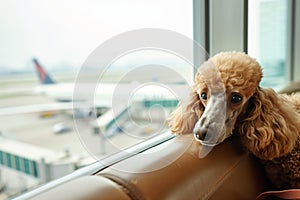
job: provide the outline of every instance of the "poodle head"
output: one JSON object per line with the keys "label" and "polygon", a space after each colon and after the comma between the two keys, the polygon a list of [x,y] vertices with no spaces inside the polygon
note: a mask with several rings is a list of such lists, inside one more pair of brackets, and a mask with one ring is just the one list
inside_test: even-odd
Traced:
{"label": "poodle head", "polygon": [[193,132],[196,140],[197,140],[204,145],[213,146],[220,143],[232,134],[236,121],[248,100],[255,92],[262,77],[262,71],[261,67],[257,61],[244,53],[236,52],[224,52],[216,55],[204,63],[198,70],[192,90],[191,97],[188,104],[179,106],[175,112],[171,116],[169,122],[172,132],[178,133],[180,134]]}

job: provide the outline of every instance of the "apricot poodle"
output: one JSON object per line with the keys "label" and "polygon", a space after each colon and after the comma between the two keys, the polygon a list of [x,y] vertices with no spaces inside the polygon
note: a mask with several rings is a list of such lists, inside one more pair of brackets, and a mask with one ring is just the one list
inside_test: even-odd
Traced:
{"label": "apricot poodle", "polygon": [[220,143],[233,134],[239,135],[244,146],[253,154],[260,159],[270,180],[277,189],[300,188],[300,95],[296,94],[290,95],[285,95],[277,94],[273,89],[264,89],[259,86],[262,76],[262,69],[259,63],[254,59],[244,53],[236,52],[224,52],[216,55],[204,63],[199,69],[196,75],[189,101],[185,104],[181,103],[171,115],[169,120],[169,124],[173,133],[182,134],[193,132],[195,139],[199,141],[202,145],[213,146]]}

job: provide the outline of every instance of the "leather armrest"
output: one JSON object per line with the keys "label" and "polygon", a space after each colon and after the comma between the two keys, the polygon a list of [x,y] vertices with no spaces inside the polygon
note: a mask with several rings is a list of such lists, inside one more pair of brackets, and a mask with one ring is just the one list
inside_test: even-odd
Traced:
{"label": "leather armrest", "polygon": [[[270,186],[259,163],[250,155],[244,152],[236,138],[231,138],[216,147],[205,157],[200,159],[198,155],[201,147],[198,143],[194,141],[192,135],[177,136],[166,148],[159,148],[155,150],[155,156],[150,156],[145,152],[124,160],[101,171],[92,176],[84,177],[73,180],[36,196],[33,200],[62,199],[68,200],[75,199],[94,200],[98,199],[139,200],[145,199],[149,200],[170,199],[233,199],[254,199],[262,192],[270,189]],[[168,160],[176,154],[180,152],[180,156],[174,160]],[[162,168],[156,168],[160,164],[164,164]],[[186,147],[182,153],[183,147]]]}
{"label": "leather armrest", "polygon": [[113,199],[120,200],[131,200],[122,189],[119,185],[110,180],[100,176],[88,176],[86,177],[82,177],[71,181],[41,194],[31,199],[34,200],[56,200],[54,199],[61,200],[95,200],[99,199],[104,200],[109,200]]}
{"label": "leather armrest", "polygon": [[[193,140],[193,135],[176,136],[174,143],[189,143],[190,145],[183,154],[176,160],[163,168],[153,171],[146,172],[150,162],[153,164],[167,160],[171,152],[163,148],[159,150],[157,156],[147,158],[148,163],[141,162],[146,154],[139,154],[123,161],[100,172],[96,175],[105,177],[117,183],[128,190],[128,195],[134,199],[151,199],[155,200],[160,199],[253,199],[263,191],[269,188],[269,184],[259,164],[252,156],[244,152],[237,138],[231,138],[217,146],[205,157],[200,159],[198,155],[201,147],[200,144]],[[171,145],[175,152],[177,147],[179,151],[183,150],[179,146]],[[146,168],[145,173],[137,173],[141,171]],[[131,168],[138,170],[127,170]]]}

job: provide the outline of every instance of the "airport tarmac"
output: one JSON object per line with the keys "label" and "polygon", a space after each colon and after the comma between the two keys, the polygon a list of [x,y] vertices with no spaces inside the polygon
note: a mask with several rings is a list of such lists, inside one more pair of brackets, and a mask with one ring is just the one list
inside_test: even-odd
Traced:
{"label": "airport tarmac", "polygon": [[[0,132],[5,137],[29,143],[58,151],[68,151],[73,155],[78,155],[82,157],[95,157],[99,159],[102,156],[116,152],[137,143],[142,141],[152,135],[141,135],[119,134],[112,137],[104,137],[101,135],[94,134],[93,127],[89,121],[85,119],[80,120],[76,120],[76,125],[73,118],[72,111],[54,111],[49,113],[31,113],[14,115],[0,116]],[[2,77],[0,80],[0,109],[10,107],[30,105],[36,105],[56,103],[56,101],[40,94],[35,93],[35,87],[39,84],[35,75],[28,75],[26,76],[22,76]],[[61,122],[71,130],[63,133],[54,133],[53,127]],[[75,79],[75,74],[69,75],[56,76],[58,81],[67,80],[71,81]],[[130,131],[130,126],[126,128]],[[102,147],[104,143],[106,147]]]}
{"label": "airport tarmac", "polygon": [[[76,168],[88,165],[116,152],[121,151],[133,145],[141,142],[163,131],[164,125],[163,120],[160,120],[161,117],[167,115],[161,108],[155,106],[148,110],[132,110],[138,116],[142,116],[143,120],[136,121],[127,114],[122,122],[110,129],[105,133],[95,133],[95,126],[96,118],[91,117],[73,119],[73,110],[53,110],[45,112],[31,112],[19,114],[0,114],[0,133],[2,137],[27,143],[48,149],[57,152],[64,152],[71,156],[76,160]],[[43,105],[57,103],[56,101],[35,92],[35,87],[39,85],[34,75],[31,76],[7,77],[0,79],[0,113],[2,108],[13,108],[22,106]],[[72,80],[75,78],[66,76],[63,78]],[[159,118],[151,118],[151,113],[155,116],[159,116]],[[63,127],[66,130],[56,131]]]}
{"label": "airport tarmac", "polygon": [[[54,112],[40,113],[31,113],[12,115],[0,116],[0,133],[3,137],[31,144],[55,151],[60,152],[67,152],[72,156],[77,157],[79,167],[95,162],[103,157],[121,150],[134,144],[141,142],[144,138],[131,137],[125,134],[119,134],[109,138],[93,132],[93,128],[87,119],[76,120],[76,128],[71,111],[52,111]],[[34,93],[34,87],[38,84],[34,77],[30,77],[26,78],[17,78],[11,79],[5,78],[0,80],[0,109],[9,107],[55,103],[55,101],[43,95]],[[62,123],[71,130],[61,133],[55,133],[54,128],[58,123]]]}
{"label": "airport tarmac", "polygon": [[[107,139],[107,143],[105,149],[99,145],[104,143],[101,141],[102,137],[93,133],[93,128],[89,122],[84,119],[80,120],[76,120],[76,128],[71,111],[54,111],[46,114],[46,117],[42,117],[46,113],[34,113],[0,116],[0,129],[2,136],[12,139],[40,146],[57,151],[68,151],[73,155],[77,155],[81,157],[96,157],[98,158],[102,155],[106,155],[114,152],[119,149],[123,149],[142,140],[121,135],[117,137]],[[12,88],[8,89],[9,84],[3,85],[0,84],[1,91],[11,91],[0,94],[0,107],[10,107],[28,105],[33,105],[55,103],[55,101],[42,95],[36,94],[31,90],[34,85],[29,83],[27,80],[25,85],[23,80],[18,83],[17,79],[16,82],[12,82],[13,87],[19,88],[19,86],[25,90],[21,93],[19,93],[19,89],[15,90]],[[54,133],[53,127],[61,122],[71,130],[62,133]]]}

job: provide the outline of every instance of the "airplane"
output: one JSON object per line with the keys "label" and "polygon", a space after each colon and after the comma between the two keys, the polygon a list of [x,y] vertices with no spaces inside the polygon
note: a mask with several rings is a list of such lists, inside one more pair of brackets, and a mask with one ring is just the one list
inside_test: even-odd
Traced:
{"label": "airplane", "polygon": [[[165,87],[160,84],[153,82],[148,83],[150,84],[141,84],[135,80],[130,83],[102,83],[95,89],[94,102],[95,107],[111,107],[114,94],[114,92],[118,92],[118,98],[120,99],[129,98],[130,95],[135,95],[136,98],[141,99],[152,99],[156,98],[167,99],[174,99],[174,90],[177,94],[177,92],[188,91],[186,90],[187,85],[183,84],[167,84],[167,87]],[[79,99],[73,99],[75,83],[59,83],[54,80],[50,75],[42,66],[36,58],[32,59],[39,77],[40,85],[35,90],[59,102],[71,102]],[[90,87],[89,82],[83,86],[86,87]],[[130,91],[134,92],[134,94],[129,94]],[[185,93],[184,96],[188,95],[188,93]],[[172,89],[173,91],[169,91]]]}
{"label": "airplane", "polygon": [[[23,114],[35,112],[46,112],[56,110],[75,110],[75,116],[81,116],[90,115],[91,110],[96,110],[97,116],[101,115],[114,105],[119,107],[119,104],[124,104],[126,99],[128,103],[133,103],[130,101],[156,100],[167,101],[178,101],[178,96],[185,97],[189,95],[188,85],[175,83],[171,84],[167,84],[167,88],[163,85],[151,81],[149,84],[140,84],[136,81],[129,83],[101,83],[101,85],[95,89],[94,100],[93,104],[86,104],[86,99],[73,99],[75,83],[67,82],[58,82],[52,78],[52,77],[45,69],[36,58],[33,58],[33,63],[37,73],[40,84],[34,88],[34,92],[42,94],[56,101],[56,103],[34,105],[18,106],[16,107],[0,108],[0,116],[19,114]],[[119,100],[112,101],[116,92]],[[83,87],[89,87],[88,83]]]}

